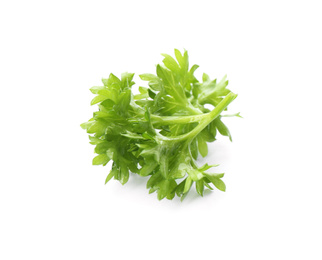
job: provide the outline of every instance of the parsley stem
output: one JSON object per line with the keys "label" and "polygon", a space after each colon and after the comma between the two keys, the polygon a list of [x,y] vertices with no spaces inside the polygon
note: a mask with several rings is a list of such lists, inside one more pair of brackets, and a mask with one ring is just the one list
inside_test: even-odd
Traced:
{"label": "parsley stem", "polygon": [[[198,120],[198,116],[200,120],[199,123],[194,129],[187,133],[176,137],[165,137],[164,140],[167,141],[177,141],[192,140],[196,136],[209,124],[220,115],[220,114],[237,96],[238,95],[231,92],[212,110],[212,111],[206,114],[196,116],[188,116]],[[189,121],[192,122],[194,121]]]}
{"label": "parsley stem", "polygon": [[[163,125],[182,124],[187,124],[201,121],[205,118],[211,116],[210,113],[212,112],[207,112],[209,113],[204,113],[195,115],[183,116],[160,116],[151,114],[152,124]],[[223,115],[224,117],[233,116],[239,116],[239,113],[231,115]],[[227,104],[226,107],[228,106]]]}
{"label": "parsley stem", "polygon": [[153,124],[167,125],[176,124],[186,124],[195,122],[199,122],[202,118],[206,117],[209,113],[205,113],[203,114],[187,116],[163,116],[151,115],[152,123]]}

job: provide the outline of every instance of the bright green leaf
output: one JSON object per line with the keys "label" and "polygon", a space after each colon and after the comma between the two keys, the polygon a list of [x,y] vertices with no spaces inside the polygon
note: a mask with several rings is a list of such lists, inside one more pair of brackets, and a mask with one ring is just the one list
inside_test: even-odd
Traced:
{"label": "bright green leaf", "polygon": [[187,193],[190,189],[192,185],[193,182],[191,178],[189,177],[187,177],[184,188],[183,193]]}
{"label": "bright green leaf", "polygon": [[98,95],[96,96],[92,99],[91,104],[92,105],[99,103],[107,99],[107,97],[102,95]]}
{"label": "bright green leaf", "polygon": [[105,182],[105,184],[109,181],[114,177],[114,174],[115,172],[111,170],[109,174],[107,176]]}
{"label": "bright green leaf", "polygon": [[198,141],[198,148],[200,153],[204,158],[208,153],[208,147],[206,142],[201,138],[199,138]]}
{"label": "bright green leaf", "polygon": [[164,65],[170,70],[174,72],[178,73],[180,69],[178,64],[171,56],[166,54],[162,54],[165,58],[163,60]]}
{"label": "bright green leaf", "polygon": [[201,180],[196,181],[196,190],[200,196],[203,196],[204,190],[204,182],[201,178]]}
{"label": "bright green leaf", "polygon": [[100,154],[93,158],[92,164],[95,165],[104,165],[108,163],[110,159],[106,154]]}
{"label": "bright green leaf", "polygon": [[214,184],[216,188],[222,191],[225,191],[226,190],[226,186],[224,182],[220,179],[215,177],[211,177],[211,178],[208,177],[209,180]]}

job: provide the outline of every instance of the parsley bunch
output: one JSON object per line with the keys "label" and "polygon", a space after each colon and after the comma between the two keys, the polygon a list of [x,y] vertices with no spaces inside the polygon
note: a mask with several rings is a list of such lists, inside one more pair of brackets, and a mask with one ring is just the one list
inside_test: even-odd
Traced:
{"label": "parsley bunch", "polygon": [[[184,199],[194,183],[198,193],[203,196],[205,187],[212,190],[212,185],[223,192],[227,188],[222,180],[224,173],[215,173],[206,171],[217,165],[209,165],[197,166],[196,161],[199,153],[204,157],[208,152],[207,142],[215,141],[217,132],[232,139],[229,131],[222,121],[220,113],[238,96],[227,89],[228,82],[225,77],[220,81],[210,79],[208,75],[204,73],[200,83],[193,74],[199,66],[195,64],[189,69],[188,54],[185,50],[183,54],[175,48],[175,58],[163,53],[163,65],[156,65],[156,74],[140,74],[141,79],[148,82],[147,87],[139,87],[139,94],[134,94],[131,89],[134,84],[133,79],[134,73],[123,73],[120,79],[111,73],[107,79],[102,79],[103,86],[95,86],[90,89],[92,93],[96,95],[91,102],[91,106],[97,104],[99,109],[88,122],[81,124],[82,128],[87,130],[91,144],[95,145],[95,151],[97,155],[93,160],[93,165],[105,165],[111,160],[113,161],[112,168],[105,181],[106,183],[113,178],[124,184],[128,181],[131,172],[148,178],[147,187],[150,193],[156,192],[159,200],[164,198],[173,199],[176,195]],[[210,104],[214,107],[211,111],[204,105]]]}

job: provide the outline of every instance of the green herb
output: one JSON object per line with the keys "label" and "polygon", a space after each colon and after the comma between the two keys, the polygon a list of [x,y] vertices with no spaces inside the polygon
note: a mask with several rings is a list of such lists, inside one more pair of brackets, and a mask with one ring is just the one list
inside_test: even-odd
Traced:
{"label": "green herb", "polygon": [[[140,74],[141,79],[148,82],[147,87],[139,87],[139,94],[133,94],[131,88],[134,84],[133,79],[134,73],[123,73],[120,79],[111,73],[107,79],[102,80],[103,86],[91,87],[91,92],[96,95],[91,102],[91,106],[97,104],[99,109],[88,122],[81,124],[81,127],[89,133],[90,143],[94,145],[97,156],[93,159],[93,165],[105,165],[111,160],[113,161],[112,168],[106,179],[105,183],[114,178],[124,185],[128,180],[131,172],[148,178],[147,187],[150,193],[156,192],[159,200],[164,198],[173,199],[176,195],[184,199],[194,183],[198,194],[203,196],[205,187],[212,190],[212,185],[223,192],[227,188],[222,180],[224,173],[215,173],[206,171],[215,166],[206,164],[200,167],[196,163],[199,153],[204,157],[208,152],[207,143],[215,141],[217,132],[231,139],[230,132],[221,119],[221,112],[227,110],[227,106],[238,96],[227,89],[228,82],[225,76],[221,81],[211,80],[207,74],[203,74],[201,83],[193,76],[198,65],[189,66],[187,50],[183,54],[175,48],[175,58],[163,53],[163,65],[156,65],[156,74]],[[211,111],[204,105],[210,104],[214,107]]]}

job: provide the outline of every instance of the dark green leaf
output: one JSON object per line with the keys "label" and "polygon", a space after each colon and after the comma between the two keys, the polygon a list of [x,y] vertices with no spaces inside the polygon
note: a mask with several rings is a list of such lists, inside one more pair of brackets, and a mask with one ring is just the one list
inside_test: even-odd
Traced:
{"label": "dark green leaf", "polygon": [[156,94],[152,91],[149,89],[148,90],[148,96],[153,99],[155,98]]}

